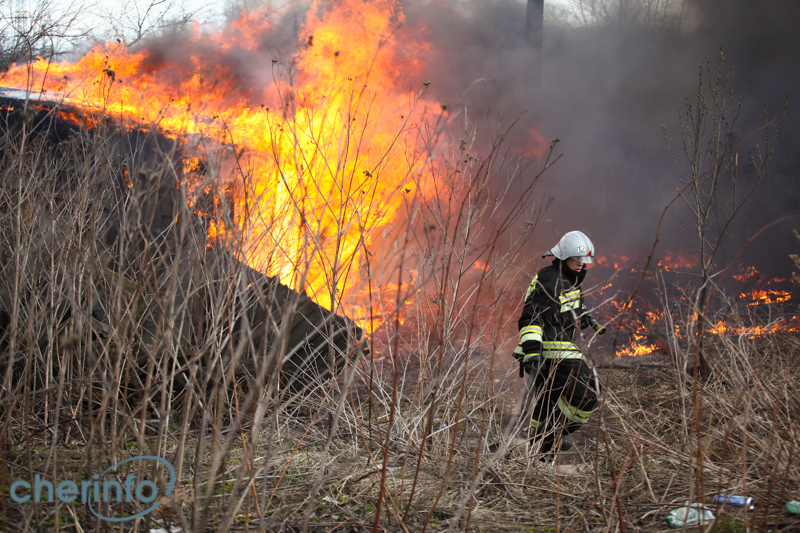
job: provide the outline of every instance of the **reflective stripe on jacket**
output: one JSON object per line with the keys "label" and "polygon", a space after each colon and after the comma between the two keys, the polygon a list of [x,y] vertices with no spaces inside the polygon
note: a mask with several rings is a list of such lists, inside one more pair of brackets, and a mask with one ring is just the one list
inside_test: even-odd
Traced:
{"label": "reflective stripe on jacket", "polygon": [[514,356],[523,363],[531,358],[539,355],[549,359],[579,359],[583,357],[581,351],[574,343],[578,328],[575,320],[581,313],[583,298],[580,286],[586,274],[585,266],[581,272],[575,272],[566,267],[565,263],[557,259],[551,265],[540,270],[533,278],[527,289],[523,311],[518,323],[519,329],[519,343],[514,352]]}

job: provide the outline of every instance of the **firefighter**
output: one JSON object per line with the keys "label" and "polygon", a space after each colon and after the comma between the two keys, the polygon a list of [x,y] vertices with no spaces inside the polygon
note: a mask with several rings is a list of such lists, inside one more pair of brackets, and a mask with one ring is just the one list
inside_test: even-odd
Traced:
{"label": "firefighter", "polygon": [[595,251],[591,240],[581,231],[572,231],[565,234],[553,248],[542,257],[554,256],[552,264],[541,269],[532,280],[527,290],[523,310],[518,323],[520,340],[513,354],[520,364],[520,377],[529,373],[526,405],[533,401],[531,420],[531,444],[539,446],[539,453],[571,449],[572,443],[568,435],[586,424],[597,404],[600,387],[594,371],[576,343],[581,328],[592,327],[600,335],[605,334],[605,328],[597,323],[585,310],[581,285],[587,273],[586,265],[594,261]]}

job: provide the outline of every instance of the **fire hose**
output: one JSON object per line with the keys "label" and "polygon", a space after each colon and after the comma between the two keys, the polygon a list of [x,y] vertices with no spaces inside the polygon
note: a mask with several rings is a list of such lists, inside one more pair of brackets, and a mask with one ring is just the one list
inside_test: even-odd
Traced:
{"label": "fire hose", "polygon": [[601,324],[599,324],[593,316],[586,314],[588,315],[584,315],[585,319],[587,325],[596,331],[598,337],[605,335],[607,331],[607,328]]}

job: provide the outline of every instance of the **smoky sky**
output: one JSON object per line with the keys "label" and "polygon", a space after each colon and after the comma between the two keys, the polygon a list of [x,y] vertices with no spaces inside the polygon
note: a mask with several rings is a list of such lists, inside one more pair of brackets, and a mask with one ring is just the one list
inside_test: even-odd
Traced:
{"label": "smoky sky", "polygon": [[[431,81],[430,95],[450,104],[461,103],[489,129],[499,116],[520,120],[510,142],[523,144],[529,127],[535,127],[546,139],[559,138],[556,153],[563,156],[542,180],[541,190],[554,199],[530,246],[531,258],[555,243],[563,232],[581,228],[592,236],[598,250],[635,255],[652,247],[659,217],[680,186],[680,174],[670,156],[664,132],[679,137],[679,114],[697,93],[699,68],[708,56],[714,69],[721,51],[733,67],[735,94],[746,94],[735,133],[742,139],[764,123],[765,104],[770,117],[780,117],[787,91],[789,106],[769,173],[729,230],[728,246],[720,261],[729,261],[752,234],[781,217],[799,212],[797,176],[800,156],[794,149],[800,129],[800,83],[797,66],[800,58],[800,39],[793,26],[800,18],[800,6],[790,0],[688,0],[685,8],[691,30],[628,24],[573,26],[545,17],[541,68],[537,73],[535,53],[525,35],[525,3],[513,0],[445,2],[403,1],[406,23],[400,31],[419,32],[432,44],[424,75]],[[775,225],[746,249],[742,260],[774,275],[788,276],[792,266],[787,256],[800,248],[791,230],[800,226],[800,219]],[[694,240],[690,214],[679,201],[667,213],[658,250],[686,251]],[[763,134],[742,150],[742,167],[758,141],[763,148]],[[746,185],[747,171],[739,178]]]}
{"label": "smoky sky", "polygon": [[[599,253],[642,255],[653,245],[660,215],[681,185],[681,175],[672,160],[664,134],[679,137],[679,116],[697,93],[699,67],[709,58],[714,69],[721,51],[733,67],[735,95],[746,93],[735,134],[743,139],[764,123],[765,104],[770,118],[780,116],[787,92],[789,105],[769,173],[731,227],[721,263],[729,262],[747,239],[768,224],[788,215],[800,214],[800,152],[793,149],[800,135],[800,40],[794,26],[800,18],[800,5],[794,0],[684,0],[686,23],[683,29],[630,23],[567,25],[551,15],[549,4],[542,35],[543,46],[540,61],[525,31],[526,2],[520,0],[400,0],[405,20],[396,30],[402,39],[425,40],[430,46],[418,60],[422,70],[398,78],[398,89],[416,91],[429,81],[426,97],[448,105],[451,112],[467,112],[478,127],[477,151],[486,149],[490,135],[517,120],[506,141],[510,149],[523,151],[533,127],[547,140],[558,138],[555,154],[562,157],[544,176],[538,192],[554,199],[525,252],[534,261],[566,231],[581,229],[591,236]],[[245,88],[273,84],[274,60],[286,65],[302,45],[296,38],[304,22],[307,3],[299,3],[282,14],[263,34],[258,51],[231,49],[217,61],[227,65]],[[787,277],[793,266],[787,256],[800,250],[792,230],[800,227],[800,220],[794,219],[769,228],[745,250],[742,261],[772,275]],[[696,245],[690,211],[679,201],[668,211],[660,235],[659,250],[685,252]],[[180,55],[180,36],[149,42],[150,51]],[[742,152],[742,185],[747,185],[747,159],[763,136],[755,138]],[[680,149],[671,152],[680,160]]]}

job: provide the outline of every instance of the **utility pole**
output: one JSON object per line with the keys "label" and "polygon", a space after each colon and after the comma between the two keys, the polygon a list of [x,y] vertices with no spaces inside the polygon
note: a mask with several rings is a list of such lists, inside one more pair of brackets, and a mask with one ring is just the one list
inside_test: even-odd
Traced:
{"label": "utility pole", "polygon": [[544,0],[527,0],[526,24],[525,29],[526,33],[526,37],[531,46],[533,55],[532,68],[533,78],[537,84],[541,78],[542,65],[543,53],[542,55],[543,42]]}

